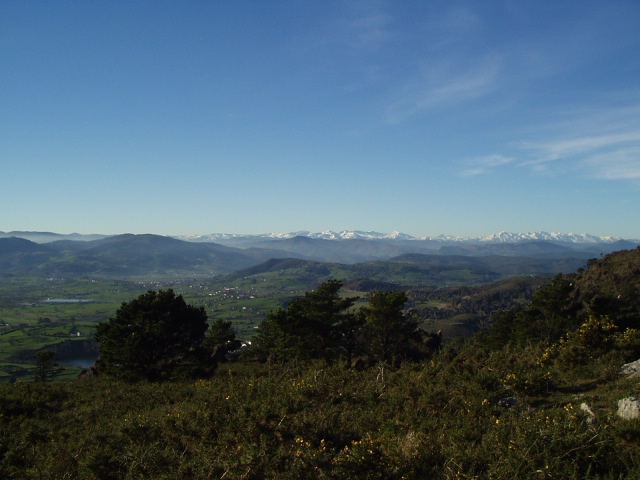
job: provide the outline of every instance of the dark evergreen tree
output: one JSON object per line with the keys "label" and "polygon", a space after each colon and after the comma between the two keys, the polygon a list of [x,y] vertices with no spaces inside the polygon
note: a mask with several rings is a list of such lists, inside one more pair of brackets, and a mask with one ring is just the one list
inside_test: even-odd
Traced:
{"label": "dark evergreen tree", "polygon": [[240,348],[241,342],[237,339],[232,326],[232,322],[218,319],[210,325],[208,334],[203,342],[205,354],[217,362],[225,362],[228,360],[227,355],[231,352]]}
{"label": "dark evergreen tree", "polygon": [[337,348],[340,355],[344,357],[347,368],[351,367],[353,361],[354,355],[358,353],[361,349],[360,336],[361,338],[361,330],[365,322],[363,316],[353,313],[344,313],[333,329],[333,337]]}
{"label": "dark evergreen tree", "polygon": [[287,309],[279,309],[269,314],[267,320],[260,325],[252,346],[252,355],[262,360],[271,359],[290,359],[306,360],[314,358],[322,358],[328,361],[332,360],[344,353],[352,354],[353,348],[347,335],[349,326],[353,326],[354,314],[348,311],[353,305],[356,298],[342,298],[339,293],[343,283],[337,280],[330,280],[323,283],[315,290],[306,293],[304,297],[292,300]]}
{"label": "dark evergreen tree", "polygon": [[170,288],[166,291],[150,291],[129,302],[123,303],[116,315],[107,322],[98,324],[95,338],[100,344],[100,352],[103,368],[107,373],[134,380],[144,379],[153,380],[167,379],[182,374],[202,372],[204,358],[202,345],[208,325],[206,311],[201,307],[197,308],[187,304],[181,296],[176,296]]}
{"label": "dark evergreen tree", "polygon": [[362,329],[362,344],[369,357],[374,361],[395,364],[399,363],[403,358],[411,357],[415,345],[421,343],[421,337],[417,329],[417,324],[402,311],[407,301],[407,295],[402,291],[394,290],[392,291],[376,291],[371,295],[368,307],[362,307],[359,314],[365,323]]}
{"label": "dark evergreen tree", "polygon": [[247,357],[263,362],[283,362],[297,358],[301,350],[298,344],[298,338],[292,333],[294,329],[289,319],[288,313],[286,309],[280,308],[278,310],[269,312],[267,319],[260,324],[257,330],[257,334],[253,337],[251,347],[247,353]]}
{"label": "dark evergreen tree", "polygon": [[500,348],[509,343],[514,343],[522,345],[532,341],[540,341],[550,344],[559,340],[562,335],[578,327],[581,323],[580,306],[574,300],[575,280],[572,276],[557,275],[546,285],[535,292],[529,306],[525,308],[518,306],[508,310],[498,312],[494,315],[492,324],[488,330],[479,335],[478,339],[491,348]]}
{"label": "dark evergreen tree", "polygon": [[518,326],[519,317],[523,312],[523,308],[519,306],[507,310],[503,310],[495,313],[492,318],[492,323],[490,328],[477,334],[476,338],[482,343],[488,347],[494,349],[499,349],[516,339],[515,333]]}
{"label": "dark evergreen tree", "polygon": [[64,370],[64,368],[59,366],[55,359],[55,352],[48,350],[41,350],[34,355],[35,363],[34,381],[44,383],[61,374]]}

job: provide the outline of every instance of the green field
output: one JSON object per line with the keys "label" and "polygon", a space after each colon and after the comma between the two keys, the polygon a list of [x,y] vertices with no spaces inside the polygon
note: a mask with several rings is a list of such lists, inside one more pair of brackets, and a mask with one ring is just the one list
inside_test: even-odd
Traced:
{"label": "green field", "polygon": [[[0,278],[0,365],[0,382],[29,377],[34,353],[45,348],[55,350],[59,361],[97,356],[97,346],[92,340],[96,325],[111,318],[123,302],[128,302],[146,291],[172,288],[191,305],[205,308],[211,322],[219,319],[231,321],[240,340],[250,340],[269,312],[287,304],[290,300],[316,288],[321,282],[331,279],[338,279],[346,282],[364,278],[396,285],[402,288],[429,286],[443,287],[468,284],[479,285],[495,280],[495,276],[464,270],[428,269],[402,264],[394,265],[372,262],[356,266],[336,264],[305,264],[244,275],[240,273],[223,277],[199,277],[177,278],[136,277],[127,281],[119,280],[82,278],[69,279],[55,278],[30,278],[11,276]],[[347,296],[365,298],[366,292],[346,290],[342,293]],[[359,300],[354,308],[364,305],[367,300]],[[445,303],[432,303],[426,305],[439,306]],[[72,374],[69,368],[63,379]]]}
{"label": "green field", "polygon": [[[276,274],[268,274],[260,279],[242,279],[229,282],[189,278],[185,279],[158,279],[142,278],[132,281],[81,279],[1,278],[0,283],[0,383],[31,376],[33,354],[38,350],[52,348],[65,342],[91,342],[97,323],[105,321],[115,314],[120,305],[151,289],[155,290],[172,288],[190,304],[204,307],[211,321],[219,318],[232,321],[240,339],[250,339],[255,332],[255,328],[266,316],[270,310],[276,309],[289,299],[303,294],[308,285],[291,278],[278,279]],[[81,369],[68,368],[62,378],[77,376]],[[69,360],[63,353],[56,356],[60,361]],[[71,352],[72,357],[78,353]]]}
{"label": "green field", "polygon": [[[91,344],[96,324],[107,319],[114,314],[122,302],[130,299],[145,291],[144,286],[136,283],[113,280],[78,279],[52,279],[7,277],[0,280],[0,382],[32,376],[32,357],[35,352],[42,349],[53,349],[64,344],[66,348],[60,350],[59,360],[68,360],[81,354]],[[58,378],[63,379],[74,378],[80,372],[80,368],[66,367],[65,373]]]}

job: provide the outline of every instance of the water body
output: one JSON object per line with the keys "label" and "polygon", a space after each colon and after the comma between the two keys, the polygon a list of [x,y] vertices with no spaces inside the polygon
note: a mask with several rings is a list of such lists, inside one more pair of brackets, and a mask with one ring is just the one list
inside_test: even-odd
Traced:
{"label": "water body", "polygon": [[94,365],[97,359],[97,357],[78,358],[70,360],[60,361],[58,362],[60,366],[67,367],[76,367],[88,369]]}
{"label": "water body", "polygon": [[96,301],[92,299],[47,299],[39,303],[45,305],[68,304],[76,304],[91,303],[95,303]]}

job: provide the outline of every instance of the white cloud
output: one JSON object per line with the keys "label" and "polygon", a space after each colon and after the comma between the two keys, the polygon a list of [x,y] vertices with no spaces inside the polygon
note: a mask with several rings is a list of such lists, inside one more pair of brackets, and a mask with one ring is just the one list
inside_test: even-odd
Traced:
{"label": "white cloud", "polygon": [[388,120],[392,123],[400,122],[423,111],[436,107],[449,105],[471,100],[489,94],[497,88],[501,62],[500,57],[493,55],[489,55],[472,65],[447,63],[443,64],[432,64],[425,66],[422,72],[401,88],[397,97],[388,108]]}
{"label": "white cloud", "polygon": [[613,134],[585,136],[576,138],[560,139],[546,143],[532,143],[526,142],[522,144],[523,148],[535,152],[535,158],[527,163],[531,164],[565,159],[590,154],[605,149],[616,151],[627,145],[640,142],[640,130],[633,130],[625,132],[617,133]]}
{"label": "white cloud", "polygon": [[345,4],[347,10],[343,12],[340,18],[329,26],[328,30],[323,33],[321,44],[337,44],[349,53],[359,55],[365,53],[374,53],[388,42],[393,36],[391,28],[393,17],[388,13],[384,2],[378,1],[361,1],[357,2],[349,2]]}
{"label": "white cloud", "polygon": [[598,178],[616,180],[624,179],[631,180],[636,180],[640,179],[640,145],[635,147],[626,149],[619,149],[615,151],[591,156],[585,160],[585,165],[591,168],[592,173]]}
{"label": "white cloud", "polygon": [[[531,136],[537,135],[538,139],[522,141],[511,152],[515,163],[530,168],[533,172],[552,174],[572,172],[584,176],[606,180],[640,180],[640,104],[616,108],[594,109],[563,113],[560,120],[536,127],[536,133],[530,132]],[[484,173],[486,169],[476,168],[462,172],[466,175]]]}
{"label": "white cloud", "polygon": [[465,162],[471,167],[461,173],[464,176],[476,176],[485,174],[497,167],[511,163],[514,159],[504,156],[495,154],[486,156],[474,158]]}

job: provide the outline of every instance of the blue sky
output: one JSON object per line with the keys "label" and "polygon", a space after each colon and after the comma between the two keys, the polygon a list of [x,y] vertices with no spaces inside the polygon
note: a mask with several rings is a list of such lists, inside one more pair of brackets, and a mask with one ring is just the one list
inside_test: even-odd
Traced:
{"label": "blue sky", "polygon": [[555,231],[640,238],[640,2],[635,1],[500,1],[472,2],[438,1],[108,1],[4,1],[0,5],[0,229],[114,234],[118,233],[195,234],[343,230],[401,231],[416,236],[454,235],[481,236],[499,232]]}

